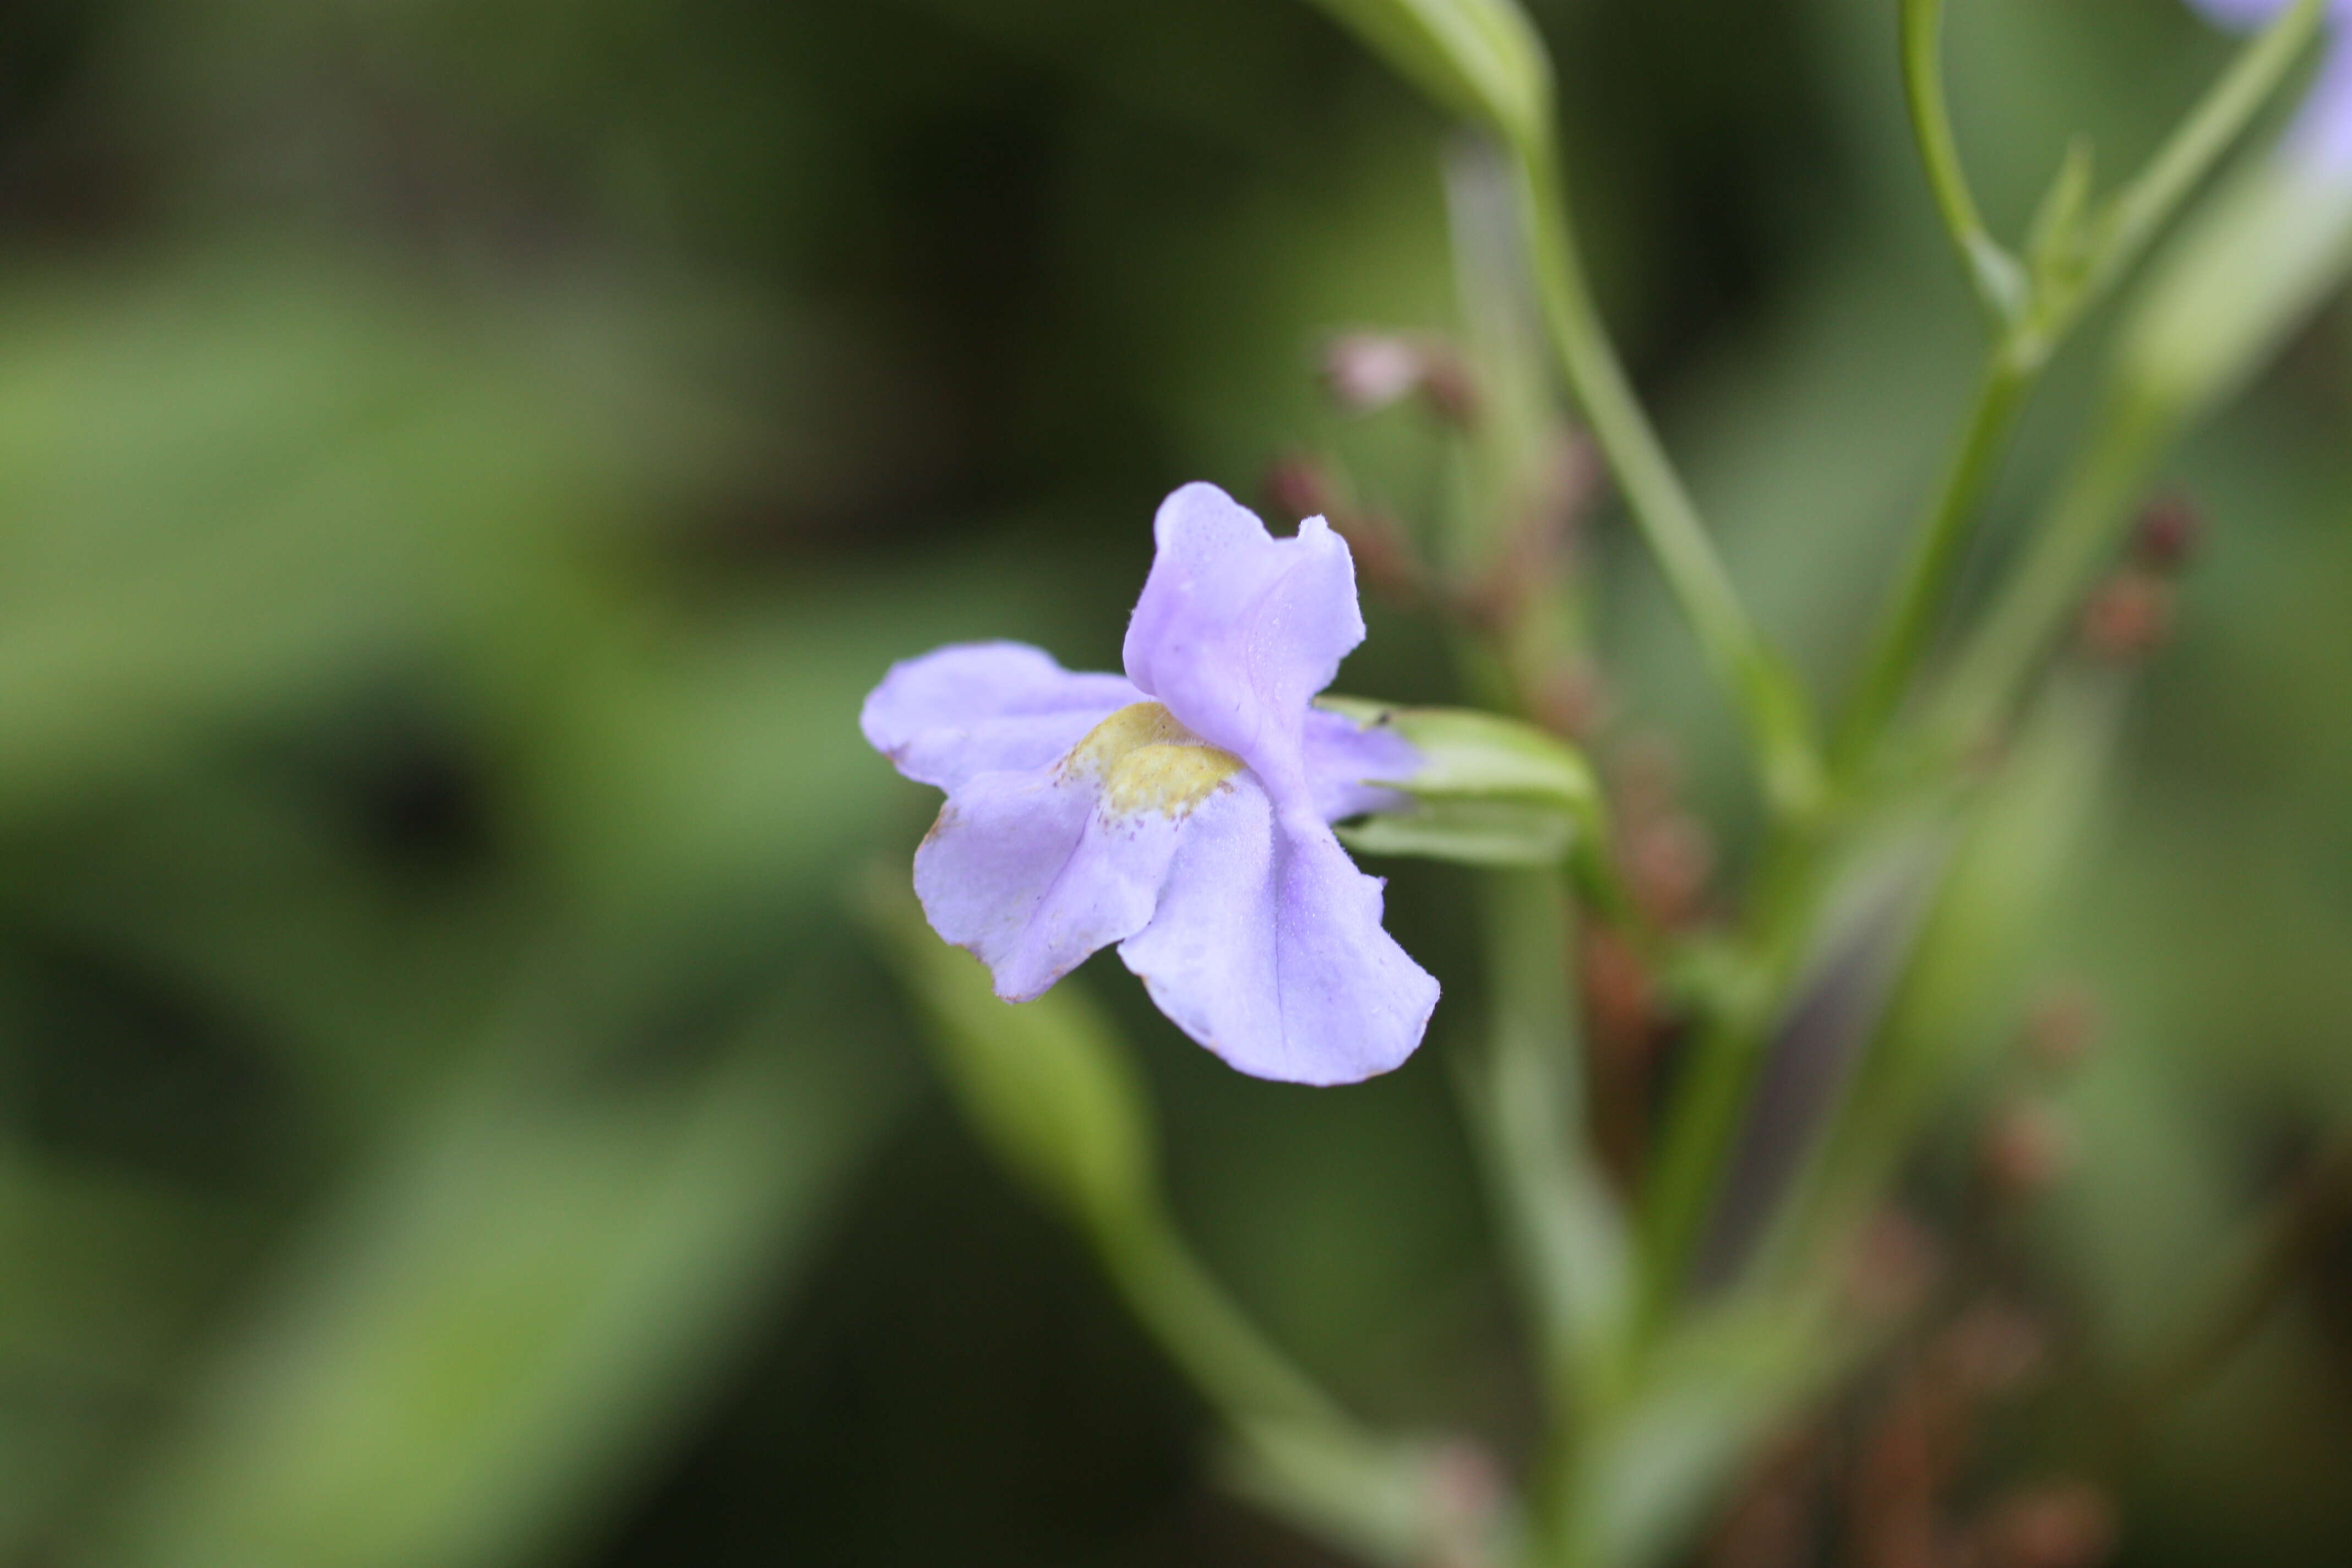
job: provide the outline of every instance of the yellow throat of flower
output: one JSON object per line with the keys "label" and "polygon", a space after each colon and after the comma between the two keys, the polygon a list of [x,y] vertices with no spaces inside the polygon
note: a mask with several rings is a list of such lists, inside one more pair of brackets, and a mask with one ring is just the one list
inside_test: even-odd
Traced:
{"label": "yellow throat of flower", "polygon": [[1143,702],[1122,708],[1097,723],[1063,760],[1058,770],[1063,777],[1090,777],[1097,779],[1104,805],[1114,816],[1131,816],[1149,811],[1178,819],[1189,814],[1244,766],[1240,758],[1193,735],[1160,702]]}

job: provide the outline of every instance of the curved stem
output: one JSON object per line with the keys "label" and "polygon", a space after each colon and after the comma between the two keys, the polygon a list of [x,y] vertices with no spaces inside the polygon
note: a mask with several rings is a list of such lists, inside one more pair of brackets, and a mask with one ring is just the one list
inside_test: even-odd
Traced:
{"label": "curved stem", "polygon": [[2026,275],[2019,263],[1986,229],[1964,170],[1949,121],[1941,72],[1942,0],[1904,0],[1901,24],[1902,68],[1912,128],[1938,211],[1980,303],[1997,327],[2004,329],[2022,313],[2028,296]]}
{"label": "curved stem", "polygon": [[2094,301],[2116,275],[2128,268],[2241,133],[2317,35],[2326,0],[2298,0],[2270,26],[2242,48],[2230,68],[2137,177],[2118,194],[2104,216],[2099,248],[2083,294],[2084,305]]}
{"label": "curved stem", "polygon": [[1998,468],[1999,457],[2035,378],[2033,371],[1998,348],[1988,361],[1974,405],[1939,489],[1921,519],[1909,558],[1887,604],[1838,731],[1833,758],[1840,773],[1849,775],[1863,764],[1896,708],[1927,646],[1974,517]]}
{"label": "curved stem", "polygon": [[1566,379],[1680,608],[1699,639],[1712,668],[1738,701],[1758,751],[1768,795],[1783,814],[1802,816],[1819,805],[1825,783],[1803,695],[1789,670],[1767,646],[1741,603],[1696,509],[1633,393],[1600,317],[1579,258],[1565,195],[1549,145],[1533,141],[1517,149],[1528,215],[1528,239],[1544,313]]}
{"label": "curved stem", "polygon": [[1714,1017],[1696,1041],[1674,1089],[1654,1165],[1644,1180],[1641,1213],[1642,1273],[1637,1329],[1651,1337],[1666,1325],[1714,1206],[1718,1180],[1730,1156],[1766,1047],[1769,1028],[1778,1016],[1812,917],[1820,866],[1819,845],[1790,829],[1775,836],[1760,875],[1748,942],[1757,966],[1743,1003]]}
{"label": "curved stem", "polygon": [[1122,1295],[1197,1388],[1237,1426],[1253,1421],[1298,1422],[1352,1432],[1354,1424],[1333,1401],[1262,1336],[1159,1215],[1095,1228],[1097,1250]]}
{"label": "curved stem", "polygon": [[1569,973],[1573,930],[1570,900],[1559,876],[1549,871],[1497,871],[1482,878],[1492,984],[1490,1041],[1486,1062],[1469,1080],[1471,1116],[1528,1305],[1555,1426],[1573,1428],[1580,1412],[1608,1392],[1615,1375],[1627,1297],[1625,1236],[1614,1202],[1588,1144],[1579,1023]]}

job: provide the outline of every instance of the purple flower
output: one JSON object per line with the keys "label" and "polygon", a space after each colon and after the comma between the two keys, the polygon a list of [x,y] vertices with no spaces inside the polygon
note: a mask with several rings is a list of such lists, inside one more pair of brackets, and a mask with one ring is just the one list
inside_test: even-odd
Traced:
{"label": "purple flower", "polygon": [[915,887],[934,930],[982,959],[1006,1001],[1034,999],[1098,948],[1113,943],[1167,1016],[1234,1068],[1257,1077],[1314,1085],[1354,1082],[1398,1067],[1421,1041],[1439,988],[1381,928],[1382,881],[1359,872],[1332,834],[1330,822],[1400,802],[1370,781],[1409,777],[1419,756],[1401,737],[1309,706],[1364,635],[1348,547],[1318,517],[1282,540],[1214,486],[1194,483],[1170,495],[1155,518],[1156,558],[1124,642],[1126,676],[1068,673],[1037,648],[1004,642],[950,646],[895,667],[864,705],[863,732],[906,776],[942,788],[949,797],[915,858]]}
{"label": "purple flower", "polygon": [[[2328,49],[2296,123],[2289,134],[2289,147],[2307,166],[2330,176],[2352,178],[2352,0],[2331,0],[2329,24],[2332,33]],[[2194,7],[2224,26],[2250,30],[2269,23],[2286,8],[2292,0],[2189,0]]]}

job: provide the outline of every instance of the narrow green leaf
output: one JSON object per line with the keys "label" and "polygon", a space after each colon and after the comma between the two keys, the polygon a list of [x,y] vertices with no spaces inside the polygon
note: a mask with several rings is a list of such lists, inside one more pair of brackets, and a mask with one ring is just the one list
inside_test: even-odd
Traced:
{"label": "narrow green leaf", "polygon": [[885,1126],[906,1079],[877,1058],[818,1039],[777,1048],[782,1017],[762,1016],[693,1080],[620,1096],[554,1086],[499,1063],[469,1079],[329,1207],[310,1237],[242,1310],[144,1465],[114,1492],[83,1561],[100,1568],[472,1568],[545,1559],[688,1417],[742,1337],[764,1318],[856,1161]]}
{"label": "narrow green leaf", "polygon": [[1486,124],[1516,144],[1526,145],[1548,134],[1551,85],[1549,63],[1536,30],[1515,0],[1314,0],[1318,5],[1431,99],[1450,111]]}

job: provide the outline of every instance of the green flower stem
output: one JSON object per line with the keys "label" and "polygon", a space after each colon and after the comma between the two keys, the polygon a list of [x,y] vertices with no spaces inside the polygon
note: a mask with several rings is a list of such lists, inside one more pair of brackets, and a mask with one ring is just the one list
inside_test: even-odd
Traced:
{"label": "green flower stem", "polygon": [[1320,1426],[1354,1435],[1354,1423],[1335,1403],[1260,1334],[1190,1250],[1155,1204],[1091,1226],[1097,1251],[1121,1294],[1198,1390],[1237,1428],[1272,1423]]}
{"label": "green flower stem", "polygon": [[1887,605],[1838,731],[1833,757],[1840,775],[1848,778],[1866,763],[1878,738],[1895,711],[1927,647],[1975,517],[2022,405],[2038,378],[2034,369],[2000,347],[1990,356],[1976,398],[1942,485],[1921,520],[1910,554]]}
{"label": "green flower stem", "polygon": [[1904,0],[1901,25],[1901,57],[1906,97],[1913,130],[1938,210],[1980,303],[1992,321],[2004,330],[2022,313],[2027,301],[2027,279],[2021,265],[1986,230],[1961,162],[1948,116],[1941,69],[1942,0]]}
{"label": "green flower stem", "polygon": [[[2013,258],[1986,234],[1948,127],[1939,65],[1942,0],[1904,0],[1903,58],[1915,132],[1944,222],[2000,331],[1964,432],[1885,611],[1836,739],[1834,759],[1841,775],[1861,767],[1900,702],[1925,650],[1981,499],[2020,411],[2050,356],[2074,323],[2127,271],[2272,93],[2315,36],[2323,0],[2303,0],[2249,44],[2138,177],[2120,192],[2083,240],[2088,252],[2074,266],[2065,264],[2063,236],[2050,237],[2056,254],[2038,254],[2030,284]],[[2038,642],[2026,622],[2062,610],[2075,581],[2059,571],[2099,533],[2079,521],[2020,587],[2000,663],[2030,662]],[[1988,652],[1980,679],[1995,684],[2000,669]],[[2069,516],[2087,510],[2096,497],[2076,493]],[[2083,480],[2114,477],[2112,452],[2108,468]],[[1979,690],[1979,703],[1999,694]]]}
{"label": "green flower stem", "polygon": [[1755,956],[1740,994],[1706,1022],[1677,1083],[1642,1194],[1640,1294],[1636,1328],[1643,1340],[1652,1339],[1667,1324],[1679,1298],[1746,1108],[1772,1026],[1780,1015],[1811,927],[1822,868],[1821,847],[1812,837],[1783,832],[1769,848],[1744,945]]}
{"label": "green flower stem", "polygon": [[1625,1239],[1616,1204],[1584,1135],[1586,1111],[1577,1008],[1570,980],[1572,929],[1570,900],[1559,876],[1549,871],[1492,872],[1481,879],[1491,974],[1489,1049],[1484,1068],[1467,1081],[1473,1127],[1505,1220],[1505,1233],[1528,1302],[1554,1423],[1572,1426],[1581,1405],[1607,1392],[1613,1380],[1627,1306]]}
{"label": "green flower stem", "polygon": [[2176,424],[2165,408],[2147,399],[2126,396],[2115,398],[1990,613],[1965,646],[1927,725],[1930,746],[1944,755],[1969,755],[1991,740],[2045,654],[2058,640],[2104,554],[2114,546],[2150,463]]}
{"label": "green flower stem", "polygon": [[1757,749],[1768,798],[1783,816],[1806,816],[1821,804],[1825,781],[1802,691],[1785,665],[1765,643],[1741,603],[1696,511],[1634,395],[1594,304],[1577,251],[1566,195],[1549,143],[1532,139],[1517,147],[1532,268],[1562,372],[1681,610],[1702,644],[1711,668],[1737,700]]}
{"label": "green flower stem", "polygon": [[2300,0],[2242,48],[2230,68],[2143,171],[2114,201],[2103,217],[2095,258],[2082,293],[2084,306],[2093,302],[2133,263],[2248,125],[2317,36],[2326,8],[2326,0]]}

